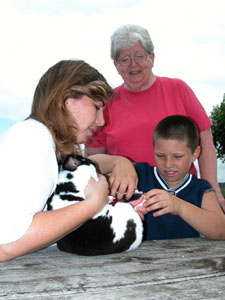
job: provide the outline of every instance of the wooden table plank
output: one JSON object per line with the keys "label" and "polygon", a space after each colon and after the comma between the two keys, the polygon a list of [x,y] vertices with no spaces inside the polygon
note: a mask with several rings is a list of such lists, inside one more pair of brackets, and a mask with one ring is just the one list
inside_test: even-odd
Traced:
{"label": "wooden table plank", "polygon": [[196,239],[187,239],[156,241],[146,241],[137,250],[118,254],[90,257],[74,255],[59,251],[55,246],[0,264],[0,299],[69,299],[84,300],[95,299],[99,300],[126,299],[146,299],[150,300],[167,299],[225,299],[225,242],[198,238]]}

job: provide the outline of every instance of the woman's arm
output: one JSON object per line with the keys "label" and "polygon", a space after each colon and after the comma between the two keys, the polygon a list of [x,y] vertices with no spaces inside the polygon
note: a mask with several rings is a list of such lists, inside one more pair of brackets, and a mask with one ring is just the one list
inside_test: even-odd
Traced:
{"label": "woman's arm", "polygon": [[8,244],[0,245],[0,261],[4,261],[38,250],[55,242],[80,226],[98,212],[108,201],[108,184],[104,176],[99,175],[99,181],[97,182],[91,178],[85,190],[86,200],[57,210],[39,212],[35,214],[31,225],[25,234],[19,239]]}
{"label": "woman's arm", "polygon": [[85,147],[85,148],[84,152],[86,157],[89,156],[97,154],[106,154],[106,147]]}
{"label": "woman's arm", "polygon": [[110,194],[118,199],[122,199],[126,192],[126,199],[130,199],[132,196],[137,185],[138,179],[137,174],[133,165],[127,158],[121,156],[117,156],[104,154],[95,154],[97,155],[90,156],[89,159],[93,160],[98,166],[101,173],[104,174],[109,175]]}
{"label": "woman's arm", "polygon": [[221,192],[217,179],[217,161],[215,147],[214,147],[212,134],[210,128],[209,128],[204,131],[200,133],[200,137],[201,153],[199,159],[198,159],[201,178],[207,180],[212,186],[216,193],[217,198],[220,205],[223,211],[225,212],[225,200]]}

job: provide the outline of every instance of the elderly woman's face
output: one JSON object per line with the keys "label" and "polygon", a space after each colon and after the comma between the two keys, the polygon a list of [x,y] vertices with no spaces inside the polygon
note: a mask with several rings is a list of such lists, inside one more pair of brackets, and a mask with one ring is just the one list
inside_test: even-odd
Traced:
{"label": "elderly woman's face", "polygon": [[77,134],[77,140],[79,144],[84,143],[92,136],[93,132],[97,127],[98,126],[103,126],[104,124],[103,109],[103,103],[100,101],[95,101],[87,96],[85,95],[80,98],[81,99],[67,98],[65,104],[66,108],[75,120],[75,125],[79,126],[78,127]]}
{"label": "elderly woman's face", "polygon": [[152,68],[154,63],[154,53],[150,56],[139,42],[133,46],[128,48],[120,53],[118,60],[114,62],[118,72],[123,78],[125,87],[130,90],[135,92],[144,90],[148,88],[152,83],[153,76],[152,72]]}

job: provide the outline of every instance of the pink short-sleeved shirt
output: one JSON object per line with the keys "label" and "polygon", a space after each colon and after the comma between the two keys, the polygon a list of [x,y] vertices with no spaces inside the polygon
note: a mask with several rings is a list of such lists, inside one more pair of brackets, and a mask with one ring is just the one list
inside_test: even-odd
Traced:
{"label": "pink short-sleeved shirt", "polygon": [[[167,116],[176,114],[185,115],[193,119],[198,126],[200,132],[209,128],[212,124],[201,104],[191,89],[186,83],[179,79],[174,79],[162,77],[157,77],[152,86],[146,90],[134,93],[128,90],[122,85],[115,89],[115,96],[113,100],[108,102],[104,111],[105,121],[105,125],[96,134],[93,139],[87,142],[86,147],[106,147],[106,153],[113,155],[119,155],[124,156],[135,162],[147,162],[151,165],[155,166],[153,147],[153,131],[160,120]],[[196,170],[191,172],[196,174]]]}

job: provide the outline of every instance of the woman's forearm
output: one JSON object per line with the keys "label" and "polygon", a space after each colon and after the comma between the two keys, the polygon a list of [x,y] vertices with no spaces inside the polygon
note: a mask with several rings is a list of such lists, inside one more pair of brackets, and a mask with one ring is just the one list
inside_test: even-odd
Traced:
{"label": "woman's forearm", "polygon": [[89,156],[97,154],[106,154],[106,148],[104,147],[85,147],[85,148],[84,152],[86,157]]}
{"label": "woman's forearm", "polygon": [[211,184],[214,189],[219,203],[224,212],[225,212],[225,200],[222,194],[218,183],[217,176],[217,158],[212,136],[211,129],[208,129],[202,132],[201,133],[201,154],[198,160],[201,178],[206,180]]}
{"label": "woman's forearm", "polygon": [[214,186],[217,182],[217,161],[215,148],[213,142],[211,131],[209,128],[201,133],[201,153],[199,159],[199,165],[201,178],[208,180]]}
{"label": "woman's forearm", "polygon": [[87,157],[90,159],[98,166],[99,170],[102,174],[108,174],[112,172],[116,164],[129,163],[129,161],[125,158],[119,156],[115,156],[106,154],[97,154]]}
{"label": "woman's forearm", "polygon": [[38,250],[47,246],[55,242],[61,238],[75,229],[79,227],[101,209],[101,206],[98,206],[96,201],[91,202],[87,200],[56,210],[52,211],[47,211],[39,212],[33,216],[33,220],[31,225],[25,234],[19,239],[13,242],[6,244],[0,246],[0,261],[6,261],[19,256]]}

